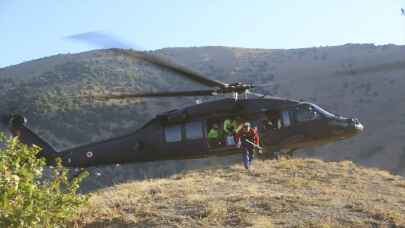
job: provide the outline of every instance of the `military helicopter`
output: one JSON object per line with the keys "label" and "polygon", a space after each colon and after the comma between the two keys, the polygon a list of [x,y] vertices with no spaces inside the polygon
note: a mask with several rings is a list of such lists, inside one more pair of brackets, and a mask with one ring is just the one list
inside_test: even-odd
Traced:
{"label": "military helicopter", "polygon": [[141,127],[131,133],[102,141],[58,152],[50,145],[27,127],[27,120],[24,116],[17,114],[9,115],[6,121],[12,134],[19,137],[20,141],[29,145],[34,144],[42,148],[39,157],[45,157],[48,163],[52,164],[56,158],[61,158],[63,165],[70,167],[86,167],[110,164],[199,158],[211,156],[223,156],[242,152],[229,137],[225,136],[213,142],[208,137],[208,131],[216,125],[222,130],[225,120],[231,120],[237,124],[248,122],[252,124],[259,133],[261,141],[259,147],[264,148],[264,157],[273,158],[279,155],[278,151],[283,151],[287,155],[292,156],[295,150],[334,142],[340,140],[349,138],[363,131],[363,126],[357,118],[347,118],[330,113],[313,103],[278,97],[261,95],[250,91],[256,87],[251,84],[239,83],[226,83],[208,78],[200,73],[151,53],[139,51],[115,48],[110,48],[112,53],[130,58],[135,58],[150,62],[161,68],[174,72],[185,78],[210,88],[205,90],[146,93],[112,93],[105,95],[92,96],[87,97],[100,100],[117,99],[126,99],[207,96],[214,96],[232,93],[232,97],[192,105],[188,107],[159,114]]}

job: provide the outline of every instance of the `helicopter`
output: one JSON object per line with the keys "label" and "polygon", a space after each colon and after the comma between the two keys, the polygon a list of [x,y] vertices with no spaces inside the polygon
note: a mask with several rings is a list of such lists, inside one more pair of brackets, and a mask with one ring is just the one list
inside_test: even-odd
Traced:
{"label": "helicopter", "polygon": [[285,156],[291,157],[297,149],[316,146],[334,142],[352,137],[363,131],[364,127],[357,118],[348,118],[333,114],[312,103],[279,97],[262,95],[251,91],[256,85],[238,82],[229,84],[217,80],[213,80],[198,72],[155,54],[148,52],[117,48],[107,49],[114,54],[143,60],[154,64],[163,69],[174,72],[187,79],[208,87],[210,89],[201,90],[169,92],[165,91],[148,93],[112,93],[105,95],[89,95],[85,98],[101,100],[180,97],[213,96],[232,94],[232,97],[194,104],[181,109],[171,110],[157,115],[141,127],[128,134],[58,152],[52,146],[30,129],[27,125],[27,120],[23,115],[17,114],[8,115],[6,122],[12,134],[18,137],[21,142],[30,145],[36,145],[42,148],[37,157],[44,157],[49,164],[54,163],[56,158],[61,158],[63,165],[69,167],[86,167],[113,164],[143,162],[162,160],[169,160],[192,159],[213,156],[223,156],[241,153],[241,149],[236,146],[236,140],[224,135],[214,142],[208,138],[208,131],[216,125],[223,129],[225,120],[231,120],[238,124],[249,122],[258,132],[260,136],[260,143],[258,147],[263,148],[263,158],[278,158],[281,150]]}

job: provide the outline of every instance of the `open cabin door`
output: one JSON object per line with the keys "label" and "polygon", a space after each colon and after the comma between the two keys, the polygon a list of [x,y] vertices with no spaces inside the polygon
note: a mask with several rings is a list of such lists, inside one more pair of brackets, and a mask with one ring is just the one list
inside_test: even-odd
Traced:
{"label": "open cabin door", "polygon": [[243,122],[242,118],[233,116],[227,117],[218,117],[209,119],[206,121],[207,131],[207,142],[209,154],[224,155],[233,153],[237,150],[240,150],[236,146],[236,141],[235,132],[241,129]]}

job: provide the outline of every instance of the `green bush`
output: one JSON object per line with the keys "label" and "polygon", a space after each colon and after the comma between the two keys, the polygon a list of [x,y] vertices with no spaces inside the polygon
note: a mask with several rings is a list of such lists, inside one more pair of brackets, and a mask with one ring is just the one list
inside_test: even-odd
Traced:
{"label": "green bush", "polygon": [[[47,167],[44,159],[37,159],[36,155],[41,149],[35,146],[31,147],[19,142],[18,138],[9,138],[0,133],[0,144],[4,144],[0,151],[0,227],[63,227],[65,223],[77,213],[79,207],[88,201],[88,197],[77,193],[81,180],[87,176],[87,172],[84,172],[77,176],[69,180],[68,175],[68,170],[62,166],[60,159],[53,168]],[[43,173],[45,169],[50,170],[50,174],[45,177]]]}

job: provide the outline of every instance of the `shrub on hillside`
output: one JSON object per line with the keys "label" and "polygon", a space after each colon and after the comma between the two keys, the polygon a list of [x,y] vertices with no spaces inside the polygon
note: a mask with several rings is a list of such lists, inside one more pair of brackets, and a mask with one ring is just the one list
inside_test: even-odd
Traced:
{"label": "shrub on hillside", "polygon": [[9,138],[0,133],[0,227],[52,227],[61,226],[76,213],[78,208],[87,201],[87,197],[76,193],[81,181],[88,173],[83,173],[69,180],[68,175],[68,171],[62,166],[59,160],[56,166],[52,168],[49,176],[43,177],[44,169],[46,168],[44,159],[37,159],[36,155],[41,149],[35,146],[31,147],[19,142],[18,138]]}

